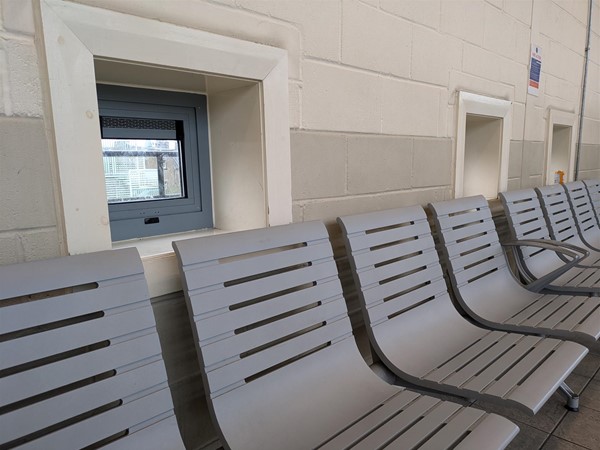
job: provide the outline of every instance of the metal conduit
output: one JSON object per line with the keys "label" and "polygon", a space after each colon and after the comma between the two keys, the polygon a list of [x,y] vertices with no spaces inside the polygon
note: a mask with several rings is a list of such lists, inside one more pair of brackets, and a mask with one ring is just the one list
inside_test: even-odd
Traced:
{"label": "metal conduit", "polygon": [[592,18],[593,0],[589,0],[588,18],[585,49],[584,52],[584,67],[582,85],[582,90],[579,120],[577,144],[575,158],[575,180],[579,180],[579,165],[580,159],[582,134],[586,92],[588,67],[591,27]]}

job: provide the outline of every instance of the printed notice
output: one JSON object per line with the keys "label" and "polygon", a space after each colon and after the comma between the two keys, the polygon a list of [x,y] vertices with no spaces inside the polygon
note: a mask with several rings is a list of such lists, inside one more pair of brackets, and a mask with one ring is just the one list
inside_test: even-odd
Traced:
{"label": "printed notice", "polygon": [[528,93],[533,95],[538,96],[539,92],[539,87],[540,81],[542,60],[541,55],[541,48],[536,46],[532,44],[531,49],[531,55],[529,75],[528,89]]}

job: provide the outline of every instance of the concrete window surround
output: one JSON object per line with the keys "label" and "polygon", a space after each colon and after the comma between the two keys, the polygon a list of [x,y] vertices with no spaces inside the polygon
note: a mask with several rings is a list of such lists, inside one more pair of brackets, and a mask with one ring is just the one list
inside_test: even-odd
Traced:
{"label": "concrete window surround", "polygon": [[554,109],[549,109],[548,112],[546,142],[545,177],[545,185],[554,184],[554,172],[560,169],[565,171],[565,182],[573,181],[575,168],[575,154],[574,150],[576,141],[575,123],[576,125],[576,114]]}
{"label": "concrete window surround", "polygon": [[[52,118],[64,223],[65,245],[69,254],[84,253],[112,248],[105,190],[96,91],[95,61],[101,60],[127,64],[137,64],[163,72],[173,70],[205,76],[210,110],[216,111],[213,117],[209,111],[213,180],[240,180],[240,165],[251,167],[252,175],[247,184],[254,184],[259,189],[235,188],[231,182],[223,186],[212,184],[216,227],[231,230],[282,224],[292,222],[292,214],[287,51],[148,19],[58,0],[41,0],[40,5],[40,20],[43,39],[41,53],[45,52],[49,80],[50,106],[48,113]],[[161,295],[181,289],[174,256],[170,249],[150,256],[142,249],[152,296]],[[242,113],[236,107],[252,109],[255,117],[252,148],[239,148],[234,145],[241,137],[233,135],[229,141],[224,128],[239,122]]]}
{"label": "concrete window surround", "polygon": [[[486,198],[496,198],[498,192],[506,191],[508,183],[508,170],[512,114],[511,101],[494,98],[462,91],[458,95],[458,109],[456,149],[455,186],[455,198],[471,195],[470,190],[474,189],[479,192],[486,192]],[[481,187],[476,186],[478,180],[465,181],[465,176],[478,172],[472,168],[466,167],[465,162],[468,143],[473,140],[467,137],[467,125],[476,123],[467,120],[467,116],[480,116],[484,119],[489,119],[490,129],[499,135],[499,152],[493,157],[483,159],[486,172],[493,170],[494,176],[498,175],[497,189],[492,186]],[[498,148],[494,145],[490,145],[487,152],[497,152]],[[489,177],[483,176],[480,180],[489,180]],[[495,167],[490,168],[490,161]],[[498,118],[501,122],[498,127]]]}

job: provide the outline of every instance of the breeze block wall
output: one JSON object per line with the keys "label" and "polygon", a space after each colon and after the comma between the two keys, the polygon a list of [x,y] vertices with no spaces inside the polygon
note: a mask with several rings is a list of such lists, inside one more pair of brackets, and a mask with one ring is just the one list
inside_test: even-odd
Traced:
{"label": "breeze block wall", "polygon": [[0,265],[56,256],[60,253],[60,244],[55,207],[54,185],[51,169],[51,157],[45,131],[40,72],[38,68],[36,48],[34,42],[35,31],[31,1],[1,0],[0,5],[0,222]]}

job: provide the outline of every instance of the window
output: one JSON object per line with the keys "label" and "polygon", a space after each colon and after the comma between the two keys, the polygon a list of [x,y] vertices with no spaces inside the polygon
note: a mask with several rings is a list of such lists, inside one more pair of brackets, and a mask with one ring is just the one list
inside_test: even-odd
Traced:
{"label": "window", "polygon": [[[182,72],[205,76],[210,104],[211,163],[214,227],[224,230],[235,230],[284,224],[292,221],[288,68],[289,63],[286,50],[201,31],[202,23],[211,18],[198,16],[199,23],[184,26],[60,0],[40,0],[41,21],[39,55],[45,62],[49,89],[49,118],[53,125],[51,144],[56,154],[55,174],[60,192],[58,202],[63,252],[77,254],[113,248],[105,185],[100,130],[98,119],[97,79],[115,85],[142,85],[156,89],[193,92],[188,83],[173,82],[171,75]],[[167,238],[163,246],[148,251],[143,261],[149,279],[151,296],[156,296],[181,289],[175,258]],[[245,130],[239,121],[257,115],[258,137],[249,146],[243,137]],[[255,162],[254,182],[240,186],[239,173],[248,174],[247,163],[240,169],[240,154]],[[98,79],[94,65],[98,59],[118,66],[112,77]],[[234,82],[240,79],[253,81],[252,93],[257,107],[247,101],[248,89],[235,89]],[[133,66],[143,68],[142,76],[134,79],[125,76]],[[285,40],[298,50],[297,33],[290,32]],[[229,97],[219,80],[232,81]],[[246,186],[262,188],[259,205],[258,188],[250,192]]]}
{"label": "window", "polygon": [[103,162],[112,241],[212,227],[208,133],[206,97],[202,95],[103,85],[97,85]]}

